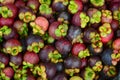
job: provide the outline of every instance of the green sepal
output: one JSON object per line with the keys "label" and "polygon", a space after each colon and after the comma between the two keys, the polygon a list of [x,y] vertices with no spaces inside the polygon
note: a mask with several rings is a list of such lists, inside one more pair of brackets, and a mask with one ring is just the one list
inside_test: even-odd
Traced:
{"label": "green sepal", "polygon": [[9,35],[11,32],[12,31],[11,28],[10,28],[7,26],[2,26],[4,27],[0,28],[0,32],[4,35]]}
{"label": "green sepal", "polygon": [[34,65],[28,62],[23,61],[23,69],[29,68],[33,68]]}
{"label": "green sepal", "polygon": [[28,34],[28,28],[26,23],[23,23],[23,24],[19,32],[18,33],[22,36],[27,36]]}
{"label": "green sepal", "polygon": [[66,24],[62,24],[60,25],[59,25],[57,29],[55,31],[56,36],[59,37],[63,36],[63,37],[67,35],[68,25]]}
{"label": "green sepal", "polygon": [[39,10],[41,14],[44,14],[48,15],[52,13],[52,9],[48,6],[50,5],[45,4],[41,4],[39,8]]}
{"label": "green sepal", "polygon": [[78,5],[74,2],[76,1],[71,0],[69,6],[68,4],[68,8],[72,14],[75,14],[78,10]]}
{"label": "green sepal", "polygon": [[0,80],[10,80],[9,76],[8,78],[1,70],[0,75],[1,73],[0,77]]}
{"label": "green sepal", "polygon": [[3,6],[2,6],[0,10],[1,10],[0,13],[2,16],[2,17],[6,18],[14,16],[13,15],[12,11],[7,8],[9,7]]}
{"label": "green sepal", "polygon": [[60,53],[57,52],[59,51],[53,51],[55,52],[50,52],[49,54],[49,58],[52,58],[57,60],[61,58],[62,57]]}
{"label": "green sepal", "polygon": [[89,56],[90,56],[89,50],[87,49],[80,51],[78,55],[79,58],[85,58]]}
{"label": "green sepal", "polygon": [[45,4],[50,5],[51,4],[51,0],[39,0],[40,4]]}
{"label": "green sepal", "polygon": [[96,11],[90,19],[90,21],[93,25],[93,23],[99,23],[101,20],[101,15],[102,15],[100,11],[97,11],[97,13]]}
{"label": "green sepal", "polygon": [[5,68],[5,64],[1,62],[0,63],[0,69],[1,69]]}
{"label": "green sepal", "polygon": [[106,0],[90,0],[91,4],[93,4],[95,6],[100,7],[104,5],[105,1]]}
{"label": "green sepal", "polygon": [[95,76],[95,73],[90,67],[86,67],[85,70],[85,75],[84,79],[87,80],[94,80]]}
{"label": "green sepal", "polygon": [[89,22],[89,18],[86,14],[82,12],[81,14],[80,12],[80,16],[81,22],[80,21],[81,24],[81,28],[85,28],[88,22]]}

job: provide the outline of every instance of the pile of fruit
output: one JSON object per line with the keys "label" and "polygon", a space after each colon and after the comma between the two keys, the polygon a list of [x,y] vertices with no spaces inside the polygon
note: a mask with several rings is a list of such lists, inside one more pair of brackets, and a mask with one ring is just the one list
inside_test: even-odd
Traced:
{"label": "pile of fruit", "polygon": [[0,80],[120,80],[120,26],[119,28],[120,22],[120,0],[0,0]]}

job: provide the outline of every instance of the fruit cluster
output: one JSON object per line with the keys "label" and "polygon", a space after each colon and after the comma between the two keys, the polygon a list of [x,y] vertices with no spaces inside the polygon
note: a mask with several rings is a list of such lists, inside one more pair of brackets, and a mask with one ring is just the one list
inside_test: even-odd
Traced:
{"label": "fruit cluster", "polygon": [[0,0],[0,80],[120,80],[120,26],[119,28],[120,20],[120,0]]}

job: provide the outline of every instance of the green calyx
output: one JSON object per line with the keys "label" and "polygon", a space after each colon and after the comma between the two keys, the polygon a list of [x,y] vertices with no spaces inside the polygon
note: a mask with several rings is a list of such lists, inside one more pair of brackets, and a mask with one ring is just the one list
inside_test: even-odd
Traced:
{"label": "green calyx", "polygon": [[9,65],[15,70],[19,68],[20,67],[11,62],[9,62]]}
{"label": "green calyx", "polygon": [[55,31],[56,36],[59,37],[63,37],[67,35],[68,25],[66,24],[63,24],[59,25],[57,29]]}
{"label": "green calyx", "polygon": [[74,0],[71,0],[69,6],[68,4],[68,8],[72,14],[75,14],[78,10],[78,6],[75,2]]}
{"label": "green calyx", "polygon": [[105,1],[106,0],[90,0],[91,4],[93,4],[95,6],[99,7],[104,5]]}
{"label": "green calyx", "polygon": [[3,6],[1,7],[0,8],[0,14],[3,15],[1,16],[5,18],[12,17],[13,16],[13,12],[12,11],[7,8],[9,7]]}
{"label": "green calyx", "polygon": [[78,55],[78,57],[83,58],[87,58],[85,57],[90,56],[90,54],[88,49],[87,49],[80,51]]}
{"label": "green calyx", "polygon": [[19,31],[17,32],[22,36],[27,36],[28,34],[28,28],[26,23],[23,23],[23,24]]}
{"label": "green calyx", "polygon": [[45,33],[41,27],[38,25],[34,23],[36,22],[31,22],[30,25],[31,26],[33,30],[33,34],[35,34],[40,35],[40,36],[45,34]]}
{"label": "green calyx", "polygon": [[1,3],[5,1],[4,0],[0,0]]}
{"label": "green calyx", "polygon": [[100,11],[96,11],[92,16],[90,19],[90,21],[92,24],[95,23],[99,23],[101,20],[101,12]]}
{"label": "green calyx", "polygon": [[5,64],[1,62],[0,63],[0,69],[1,69],[5,68]]}
{"label": "green calyx", "polygon": [[63,5],[67,6],[69,2],[69,0],[54,0],[54,3],[62,2],[63,4]]}
{"label": "green calyx", "polygon": [[113,17],[115,20],[119,20],[120,22],[120,11],[116,10],[117,11],[113,11]]}
{"label": "green calyx", "polygon": [[7,26],[2,26],[4,27],[0,28],[0,33],[1,37],[3,35],[9,35],[11,32],[12,31],[11,28],[10,28]]}
{"label": "green calyx", "polygon": [[89,22],[89,18],[86,14],[82,12],[81,14],[80,12],[80,16],[81,22],[80,21],[81,24],[81,28],[85,28],[88,22]]}
{"label": "green calyx", "polygon": [[107,74],[109,77],[115,76],[116,74],[116,68],[113,66],[104,66],[104,69],[103,69]]}
{"label": "green calyx", "polygon": [[1,71],[0,75],[1,73],[0,80],[10,80],[9,76],[8,78],[2,71]]}
{"label": "green calyx", "polygon": [[118,61],[120,61],[120,53],[119,52],[117,53],[113,53],[111,54],[112,62],[113,65],[117,65]]}
{"label": "green calyx", "polygon": [[17,69],[16,71],[15,69],[14,78],[16,80],[26,80],[27,76],[27,70],[25,69],[19,70],[21,69]]}
{"label": "green calyx", "polygon": [[46,74],[46,70],[45,66],[42,65],[38,66],[40,65],[36,65],[35,67],[31,69],[31,70],[34,75],[38,75],[43,79],[41,80],[46,80],[47,76]]}
{"label": "green calyx", "polygon": [[100,35],[100,36],[105,37],[111,33],[112,31],[111,27],[109,23],[104,23],[103,25],[99,27]]}
{"label": "green calyx", "polygon": [[84,80],[79,76],[73,76],[68,80]]}
{"label": "green calyx", "polygon": [[36,18],[36,16],[30,12],[24,12],[26,13],[21,12],[19,15],[20,20],[22,20],[27,23],[31,22],[29,21],[34,21]]}
{"label": "green calyx", "polygon": [[44,47],[44,43],[42,42],[34,42],[30,45],[28,45],[27,49],[28,51],[32,51],[36,53],[37,53],[41,50],[40,49]]}
{"label": "green calyx", "polygon": [[99,72],[102,70],[103,66],[102,67],[102,62],[100,61],[98,61],[94,64],[96,65],[92,67],[93,70]]}
{"label": "green calyx", "polygon": [[85,75],[84,79],[87,80],[94,80],[95,76],[95,73],[90,67],[86,67],[85,70]]}
{"label": "green calyx", "polygon": [[3,51],[6,53],[10,54],[14,56],[18,54],[20,52],[22,52],[22,47],[20,46],[14,46],[16,47],[11,47],[3,48]]}
{"label": "green calyx", "polygon": [[39,10],[41,14],[44,14],[48,15],[52,13],[52,9],[48,6],[50,5],[45,4],[41,4],[39,8]]}
{"label": "green calyx", "polygon": [[56,50],[54,51],[49,53],[48,57],[49,57],[50,60],[51,58],[51,62],[55,63],[64,61],[60,58],[62,58],[62,55]]}
{"label": "green calyx", "polygon": [[103,45],[104,44],[100,41],[96,42],[91,44],[94,49],[97,48],[95,49],[99,48],[102,48]]}
{"label": "green calyx", "polygon": [[51,0],[39,0],[40,4],[45,4],[50,5],[51,4]]}
{"label": "green calyx", "polygon": [[90,34],[91,42],[94,43],[95,43],[101,40],[100,35],[99,34],[95,32],[91,32]]}
{"label": "green calyx", "polygon": [[112,12],[109,10],[102,10],[102,16],[105,17],[112,19]]}
{"label": "green calyx", "polygon": [[81,34],[77,36],[77,37],[72,40],[72,44],[77,43],[83,43],[83,33],[81,33]]}
{"label": "green calyx", "polygon": [[80,69],[75,68],[73,69],[65,69],[65,73],[71,75],[69,76],[73,76],[75,73],[79,73],[80,71]]}
{"label": "green calyx", "polygon": [[23,69],[32,68],[33,68],[34,65],[28,62],[23,61]]}
{"label": "green calyx", "polygon": [[53,43],[55,39],[48,34],[49,33],[46,33],[42,36],[43,40],[44,40],[48,42],[49,43]]}

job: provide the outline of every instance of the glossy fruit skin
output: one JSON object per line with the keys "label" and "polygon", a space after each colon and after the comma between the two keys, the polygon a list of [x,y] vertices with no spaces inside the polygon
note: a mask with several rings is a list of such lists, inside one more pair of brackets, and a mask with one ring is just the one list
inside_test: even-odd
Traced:
{"label": "glossy fruit skin", "polygon": [[35,23],[41,27],[43,31],[47,31],[49,24],[48,20],[44,17],[40,16],[41,17],[37,17],[35,20]]}
{"label": "glossy fruit skin", "polygon": [[72,46],[69,40],[65,39],[60,39],[56,41],[55,46],[58,51],[62,54],[63,58],[67,57],[67,55],[68,55],[70,51]]}
{"label": "glossy fruit skin", "polygon": [[113,48],[113,49],[118,50],[120,50],[119,45],[120,47],[120,38],[117,38],[117,39],[113,41],[113,46],[112,44]]}
{"label": "glossy fruit skin", "polygon": [[66,8],[66,6],[61,2],[60,1],[56,2],[55,2],[57,0],[54,0],[54,2],[53,1],[52,6],[53,10],[60,12],[65,10]]}
{"label": "glossy fruit skin", "polygon": [[39,53],[39,55],[40,59],[44,62],[49,62],[50,60],[48,56],[50,52],[54,51],[55,50],[53,46],[49,45],[46,45]]}
{"label": "glossy fruit skin", "polygon": [[55,31],[60,24],[60,22],[54,22],[49,26],[49,30],[48,30],[50,37],[51,35],[54,39],[58,39],[60,38],[55,35]]}
{"label": "glossy fruit skin", "polygon": [[80,69],[81,69],[85,68],[88,64],[88,60],[86,58],[82,58],[84,59],[81,59],[81,65]]}
{"label": "glossy fruit skin", "polygon": [[95,63],[98,61],[100,61],[100,58],[98,56],[94,56],[90,58],[89,58],[88,62],[91,67],[95,66]]}
{"label": "glossy fruit skin", "polygon": [[1,16],[0,21],[0,26],[4,26],[4,25],[8,26],[12,26],[14,22],[14,19],[10,18],[2,18]]}
{"label": "glossy fruit skin", "polygon": [[36,78],[32,75],[28,75],[27,78],[27,80],[36,80]]}
{"label": "glossy fruit skin", "polygon": [[102,52],[101,59],[105,65],[112,65],[112,60],[111,56],[112,52],[112,49],[108,48],[109,49],[106,49]]}
{"label": "glossy fruit skin", "polygon": [[55,76],[56,72],[56,68],[54,64],[52,63],[47,63],[43,64],[45,65],[47,77],[49,79],[51,79]]}
{"label": "glossy fruit skin", "polygon": [[15,2],[15,6],[18,8],[24,7],[26,4],[25,5],[24,1],[20,0],[18,0]]}
{"label": "glossy fruit skin", "polygon": [[13,28],[10,29],[12,30],[11,33],[9,35],[5,35],[3,36],[5,40],[14,39],[18,39],[18,35],[15,29]]}
{"label": "glossy fruit skin", "polygon": [[88,48],[91,54],[94,55],[101,55],[101,51],[102,52],[104,47],[102,47],[98,49],[94,49],[91,44],[90,46],[89,44]]}
{"label": "glossy fruit skin", "polygon": [[[67,12],[64,11],[62,12],[58,15],[58,21],[62,22],[69,23],[69,22],[71,19],[71,15]],[[63,19],[63,21],[61,20],[59,19]]]}
{"label": "glossy fruit skin", "polygon": [[36,53],[32,52],[26,52],[24,55],[23,60],[26,62],[33,64],[37,64],[39,61],[39,57]]}
{"label": "glossy fruit skin", "polygon": [[93,28],[89,28],[84,31],[83,40],[85,43],[91,43],[90,33],[94,32],[97,33],[97,31]]}
{"label": "glossy fruit skin", "polygon": [[14,56],[10,56],[10,62],[11,62],[16,65],[19,66],[22,64],[23,59],[22,58],[22,54],[20,52],[18,55]]}
{"label": "glossy fruit skin", "polygon": [[76,26],[80,26],[80,20],[79,16],[81,12],[80,11],[75,14],[74,15],[72,19],[72,24],[74,24]]}
{"label": "glossy fruit skin", "polygon": [[111,33],[106,36],[108,37],[101,37],[101,41],[104,43],[106,43],[110,41],[113,37],[114,34],[113,31]]}
{"label": "glossy fruit skin", "polygon": [[72,69],[76,68],[80,68],[81,64],[81,62],[79,58],[75,56],[71,56],[69,57],[64,60],[64,64],[65,68]]}
{"label": "glossy fruit skin", "polygon": [[7,77],[12,78],[14,74],[14,70],[10,67],[7,67],[3,69],[3,72]]}
{"label": "glossy fruit skin", "polygon": [[0,62],[2,62],[5,66],[9,64],[9,59],[8,55],[1,53],[0,54]]}
{"label": "glossy fruit skin", "polygon": [[71,41],[72,41],[78,36],[83,33],[82,32],[82,31],[80,27],[72,25],[71,24],[68,31],[67,38]]}
{"label": "glossy fruit skin", "polygon": [[117,20],[113,19],[111,23],[111,26],[114,32],[115,31],[118,29],[119,23]]}
{"label": "glossy fruit skin", "polygon": [[83,44],[81,43],[77,43],[73,45],[72,50],[72,54],[76,56],[80,53],[79,52],[86,49],[86,46]]}
{"label": "glossy fruit skin", "polygon": [[67,80],[67,78],[65,74],[61,73],[59,74],[58,74],[52,79],[55,80]]}
{"label": "glossy fruit skin", "polygon": [[56,65],[57,72],[63,72],[64,70],[64,66],[63,62],[60,62],[54,65]]}
{"label": "glossy fruit skin", "polygon": [[10,18],[15,18],[17,15],[18,10],[16,6],[13,4],[6,4],[7,7],[11,10],[12,10],[13,16]]}
{"label": "glossy fruit skin", "polygon": [[[28,0],[27,5],[29,7],[33,10],[34,10],[35,13],[38,9],[39,7],[39,5],[40,5],[38,0]],[[32,8],[32,6],[33,6],[33,7]]]}
{"label": "glossy fruit skin", "polygon": [[16,39],[9,39],[4,45],[5,48],[10,47],[16,46],[20,46],[22,44]]}

